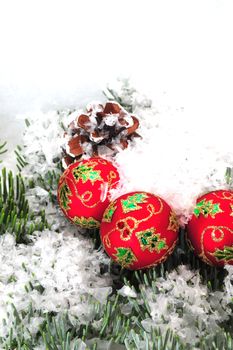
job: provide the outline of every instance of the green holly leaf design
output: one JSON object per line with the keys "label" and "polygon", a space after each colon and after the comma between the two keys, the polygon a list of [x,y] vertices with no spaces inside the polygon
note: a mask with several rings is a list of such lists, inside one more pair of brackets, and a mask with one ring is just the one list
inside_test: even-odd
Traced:
{"label": "green holly leaf design", "polygon": [[228,262],[229,260],[233,260],[233,246],[225,246],[224,249],[216,249],[214,253],[212,255],[220,261],[224,260]]}
{"label": "green holly leaf design", "polygon": [[85,183],[89,180],[92,184],[96,182],[97,181],[102,181],[102,177],[100,175],[100,170],[94,170],[94,166],[96,165],[92,165],[82,164],[72,170],[74,178],[78,181],[79,180],[80,180],[84,183]]}
{"label": "green holly leaf design", "polygon": [[194,209],[194,214],[197,218],[198,217],[202,214],[204,217],[208,217],[209,216],[213,218],[215,218],[215,215],[224,211],[220,208],[220,203],[213,203],[213,200],[206,201],[206,199],[203,199],[203,200],[197,203],[195,208]]}
{"label": "green holly leaf design", "polygon": [[130,248],[118,247],[120,248],[115,248],[116,252],[116,253],[114,256],[116,257],[116,261],[122,266],[127,268],[128,267],[133,264],[133,263],[137,261],[137,259],[136,257]]}
{"label": "green holly leaf design", "polygon": [[98,228],[100,226],[100,222],[92,217],[87,218],[80,216],[82,217],[78,217],[76,215],[73,219],[73,222],[77,225],[87,228]]}
{"label": "green holly leaf design", "polygon": [[159,233],[156,233],[156,229],[154,228],[149,229],[144,231],[137,232],[136,235],[139,241],[140,245],[140,246],[143,251],[147,249],[148,250],[151,252],[155,251],[159,253],[162,249],[167,249],[166,240],[167,239],[161,239]]}
{"label": "green holly leaf design", "polygon": [[117,208],[116,203],[114,202],[110,204],[105,211],[103,217],[102,221],[105,222],[111,222],[113,215],[115,212]]}
{"label": "green holly leaf design", "polygon": [[158,241],[157,244],[157,248],[159,251],[165,248],[166,247],[166,243],[165,240],[160,240],[162,241]]}
{"label": "green holly leaf design", "polygon": [[69,203],[70,204],[71,202],[69,196],[73,195],[72,194],[69,187],[65,181],[61,186],[60,185],[59,192],[60,204],[62,208],[66,211],[70,209]]}
{"label": "green holly leaf design", "polygon": [[136,194],[129,196],[126,199],[122,200],[121,201],[123,212],[126,213],[137,210],[142,209],[140,208],[142,207],[137,204],[145,203],[148,197],[146,193],[136,193]]}

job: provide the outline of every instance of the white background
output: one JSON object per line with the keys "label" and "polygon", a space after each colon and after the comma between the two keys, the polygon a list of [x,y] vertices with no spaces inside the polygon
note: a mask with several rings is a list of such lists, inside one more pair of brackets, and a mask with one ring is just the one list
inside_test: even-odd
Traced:
{"label": "white background", "polygon": [[69,106],[98,97],[98,93],[107,82],[119,76],[130,76],[140,90],[150,94],[155,100],[165,92],[169,103],[184,107],[190,118],[196,118],[200,124],[211,125],[213,119],[218,120],[227,128],[231,127],[232,114],[233,54],[232,50],[233,22],[232,1],[216,0],[171,0],[142,0],[123,0],[113,1],[109,0],[55,1],[6,1],[0,1],[0,124],[0,140],[7,139],[9,144],[18,142],[20,122],[14,118],[19,113],[25,113],[33,109],[45,109]]}

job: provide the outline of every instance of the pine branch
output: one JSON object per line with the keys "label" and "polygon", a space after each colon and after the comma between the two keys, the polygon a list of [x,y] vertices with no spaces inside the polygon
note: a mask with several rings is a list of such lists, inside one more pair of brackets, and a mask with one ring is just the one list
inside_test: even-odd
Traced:
{"label": "pine branch", "polygon": [[35,185],[36,184],[45,190],[49,193],[49,198],[51,202],[51,203],[56,204],[57,202],[57,188],[61,173],[61,165],[60,161],[57,165],[57,169],[55,170],[49,171],[43,176],[42,176],[39,174],[37,178],[32,184],[30,185],[34,187]]}
{"label": "pine branch", "polygon": [[232,186],[233,182],[233,168],[228,167],[226,168],[225,177],[226,183],[230,186]]}
{"label": "pine branch", "polygon": [[16,156],[17,165],[16,163],[16,165],[19,171],[20,173],[24,167],[28,164],[25,157],[22,153],[22,148],[18,145],[17,144],[17,148],[14,152]]}
{"label": "pine branch", "polygon": [[30,122],[26,117],[25,122],[26,126],[29,127],[30,126]]}
{"label": "pine branch", "polygon": [[[5,147],[7,143],[8,142],[3,142],[5,143],[0,144],[0,156],[8,151],[7,150]],[[1,159],[0,162],[1,163],[2,163]]]}
{"label": "pine branch", "polygon": [[103,92],[108,101],[115,101],[117,102],[126,109],[129,113],[133,113],[135,107],[140,105],[140,107],[147,108],[151,108],[152,104],[152,101],[145,96],[138,93],[138,92],[132,85],[129,79],[125,78],[127,79],[119,79],[118,84],[118,86],[112,87],[107,87]]}
{"label": "pine branch", "polygon": [[[134,112],[133,111],[133,107],[132,102],[125,102],[123,98],[115,91],[112,89],[108,87],[107,89],[103,91],[104,96],[110,101],[115,101],[117,102],[123,107],[130,113]],[[128,93],[130,93],[129,97],[130,96],[136,91],[133,91]]]}
{"label": "pine branch", "polygon": [[[132,312],[129,317],[122,314],[121,309],[123,301],[122,297],[117,297],[113,300],[109,300],[105,307],[96,302],[93,304],[95,313],[94,317],[90,323],[80,325],[75,327],[70,321],[67,314],[59,317],[55,316],[51,313],[46,315],[38,333],[36,336],[32,336],[26,327],[24,319],[28,316],[28,323],[32,322],[35,312],[30,305],[27,315],[24,311],[18,312],[14,305],[12,305],[15,321],[9,332],[8,336],[4,338],[0,336],[0,343],[4,345],[4,349],[12,350],[13,349],[20,349],[32,350],[39,344],[48,350],[77,350],[82,348],[80,344],[87,345],[87,349],[91,350],[98,349],[98,341],[104,340],[120,348],[124,345],[126,349],[133,350],[192,350],[193,346],[185,344],[169,329],[163,334],[159,328],[154,327],[148,332],[142,326],[140,320],[140,309],[144,306],[134,301]],[[231,334],[223,331],[221,335],[216,334],[212,340],[202,338],[197,348],[201,350],[208,350],[212,349],[219,350],[232,350],[233,344],[233,338]],[[100,323],[99,330],[94,328],[93,325],[96,321]],[[127,297],[125,303],[132,302],[132,298]],[[38,315],[43,316],[42,312]],[[79,323],[77,318],[77,325]]]}
{"label": "pine branch", "polygon": [[39,214],[37,215],[29,208],[29,204],[26,198],[26,188],[24,180],[20,174],[19,174],[14,177],[10,170],[8,174],[4,167],[0,176],[0,234],[3,234],[7,232],[14,235],[17,243],[23,242],[27,241],[28,236],[37,230],[41,231],[49,227],[48,223],[45,217],[45,211],[41,210]]}

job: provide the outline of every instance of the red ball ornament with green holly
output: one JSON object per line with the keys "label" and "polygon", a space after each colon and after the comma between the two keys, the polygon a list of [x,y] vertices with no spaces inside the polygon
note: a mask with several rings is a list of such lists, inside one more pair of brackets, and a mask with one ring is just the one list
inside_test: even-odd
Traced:
{"label": "red ball ornament with green holly", "polygon": [[179,225],[175,214],[167,203],[161,198],[152,194],[144,192],[131,192],[120,197],[110,203],[104,213],[100,229],[102,243],[108,255],[123,267],[132,270],[147,268],[154,266],[164,261],[173,251],[177,241]]}
{"label": "red ball ornament with green holly", "polygon": [[202,260],[211,265],[222,266],[226,264],[233,264],[233,191],[223,190],[210,192],[202,196],[197,200],[192,217],[187,226],[187,233],[188,231],[187,239],[194,251]]}
{"label": "red ball ornament with green holly", "polygon": [[73,223],[86,228],[99,228],[104,211],[110,202],[109,194],[111,189],[116,188],[119,181],[119,174],[115,166],[110,162],[101,158],[92,158],[73,163],[66,169],[60,179],[58,186],[58,201],[61,208],[64,213]]}

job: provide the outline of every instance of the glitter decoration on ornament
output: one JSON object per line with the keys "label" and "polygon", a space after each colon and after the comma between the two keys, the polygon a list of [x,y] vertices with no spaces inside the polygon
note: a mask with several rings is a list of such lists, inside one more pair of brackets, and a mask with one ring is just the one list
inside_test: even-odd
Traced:
{"label": "glitter decoration on ornament", "polygon": [[213,191],[206,194],[199,198],[193,211],[193,215],[187,226],[188,233],[187,238],[189,245],[194,251],[194,253],[200,257],[203,261],[210,265],[222,266],[226,264],[233,265],[233,223],[232,219],[233,197],[233,192],[228,190],[219,190],[217,191]]}
{"label": "glitter decoration on ornament", "polygon": [[110,201],[110,191],[115,188],[116,188],[119,182],[119,175],[117,170],[111,162],[101,158],[92,158],[73,163],[65,170],[60,179],[58,186],[58,202],[64,214],[76,225],[91,229],[99,227],[104,212]]}
{"label": "glitter decoration on ornament", "polygon": [[167,203],[161,198],[150,193],[142,192],[132,192],[123,195],[109,204],[104,213],[100,228],[100,233],[103,246],[109,256],[115,261],[123,267],[132,270],[148,268],[156,265],[166,260],[174,249],[177,242],[179,225],[175,214]]}

